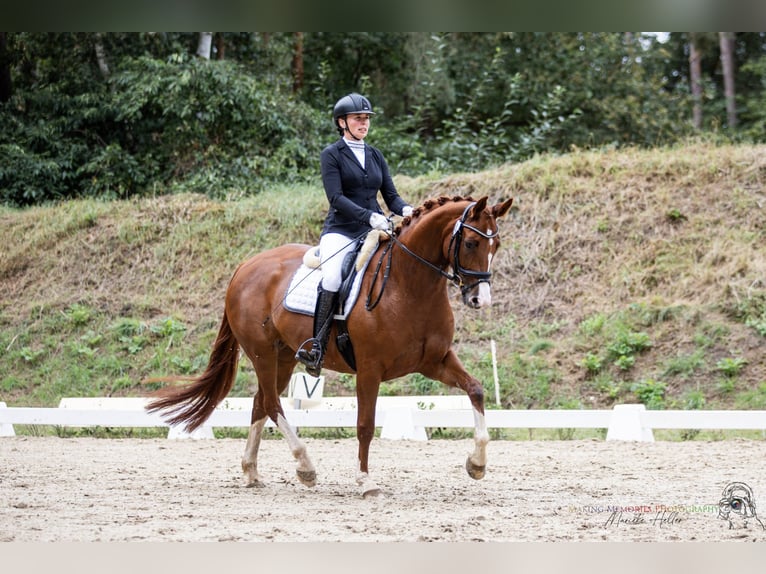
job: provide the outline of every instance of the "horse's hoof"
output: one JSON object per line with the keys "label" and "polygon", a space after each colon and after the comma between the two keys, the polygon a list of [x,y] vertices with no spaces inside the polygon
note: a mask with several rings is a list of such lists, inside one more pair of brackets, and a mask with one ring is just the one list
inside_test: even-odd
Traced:
{"label": "horse's hoof", "polygon": [[301,483],[308,487],[314,487],[316,484],[316,473],[314,470],[308,471],[297,470],[296,473],[298,478]]}
{"label": "horse's hoof", "polygon": [[371,498],[376,498],[382,495],[382,491],[375,482],[371,479],[367,473],[361,473],[357,478],[357,483],[361,488],[362,496],[364,499]]}
{"label": "horse's hoof", "polygon": [[470,477],[476,480],[482,479],[485,476],[486,466],[478,466],[471,462],[470,457],[466,459],[466,469]]}
{"label": "horse's hoof", "polygon": [[256,470],[255,465],[251,463],[246,463],[242,462],[242,467],[244,474],[243,486],[247,488],[261,488],[265,487],[265,483],[263,482],[262,477]]}
{"label": "horse's hoof", "polygon": [[376,486],[373,486],[363,491],[362,495],[364,499],[371,498],[376,498],[382,495],[382,492],[380,488]]}

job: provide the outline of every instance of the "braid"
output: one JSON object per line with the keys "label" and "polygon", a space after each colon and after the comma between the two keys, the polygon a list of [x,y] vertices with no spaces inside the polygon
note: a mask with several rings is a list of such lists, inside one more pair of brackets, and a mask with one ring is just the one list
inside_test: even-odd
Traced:
{"label": "braid", "polygon": [[441,196],[435,199],[426,199],[421,206],[414,209],[411,217],[404,218],[394,231],[394,235],[398,236],[404,228],[408,227],[412,222],[413,220],[434,209],[442,206],[450,202],[475,201],[471,196],[466,197],[456,196],[451,197]]}

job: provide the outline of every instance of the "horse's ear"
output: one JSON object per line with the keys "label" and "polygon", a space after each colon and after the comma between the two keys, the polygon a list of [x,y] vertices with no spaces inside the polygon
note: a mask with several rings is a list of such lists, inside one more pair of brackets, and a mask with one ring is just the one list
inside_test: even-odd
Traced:
{"label": "horse's ear", "polygon": [[485,209],[487,204],[488,199],[489,198],[485,196],[477,201],[473,207],[471,211],[471,215],[470,219],[478,218]]}
{"label": "horse's ear", "polygon": [[497,219],[498,218],[502,217],[507,213],[511,206],[513,201],[513,197],[501,204],[498,204],[492,207],[491,210],[493,217]]}

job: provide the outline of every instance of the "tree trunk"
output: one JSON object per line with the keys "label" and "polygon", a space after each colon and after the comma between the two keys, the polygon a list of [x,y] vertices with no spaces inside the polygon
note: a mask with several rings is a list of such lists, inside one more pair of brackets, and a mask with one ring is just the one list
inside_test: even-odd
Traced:
{"label": "tree trunk", "polygon": [[10,60],[7,48],[7,32],[0,32],[0,102],[6,102],[10,100],[12,93],[12,83],[10,69]]}
{"label": "tree trunk", "polygon": [[110,72],[103,43],[103,38],[101,33],[96,33],[94,44],[97,61],[99,69],[103,77],[106,78],[110,75]]}
{"label": "tree trunk", "polygon": [[199,35],[198,45],[196,55],[201,58],[208,60],[210,59],[212,46],[213,32],[200,32]]}
{"label": "tree trunk", "polygon": [[730,130],[734,130],[737,125],[737,114],[736,109],[735,86],[734,45],[734,33],[730,32],[719,32],[719,38],[721,54],[721,60],[724,79],[724,87],[727,115],[727,123]]}
{"label": "tree trunk", "polygon": [[303,44],[303,32],[295,32],[295,45],[293,55],[292,67],[293,77],[293,93],[299,93],[303,86],[304,79]]}
{"label": "tree trunk", "polygon": [[693,107],[693,128],[697,130],[702,130],[702,84],[701,61],[701,53],[698,46],[698,40],[696,34],[691,33],[689,39],[689,52],[690,78]]}
{"label": "tree trunk", "polygon": [[225,41],[222,33],[218,33],[215,37],[216,53],[216,59],[220,61],[225,60]]}

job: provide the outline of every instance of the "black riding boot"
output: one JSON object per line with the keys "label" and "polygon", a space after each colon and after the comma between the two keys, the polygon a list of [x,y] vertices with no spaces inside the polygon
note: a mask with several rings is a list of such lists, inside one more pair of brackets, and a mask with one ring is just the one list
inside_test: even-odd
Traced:
{"label": "black riding boot", "polygon": [[[321,371],[323,361],[332,324],[332,320],[337,304],[337,292],[326,291],[319,285],[318,294],[314,317],[313,338],[308,340],[303,343],[296,354],[296,359],[305,365],[307,371],[311,376],[318,377]],[[309,351],[304,348],[309,342],[312,346]]]}

